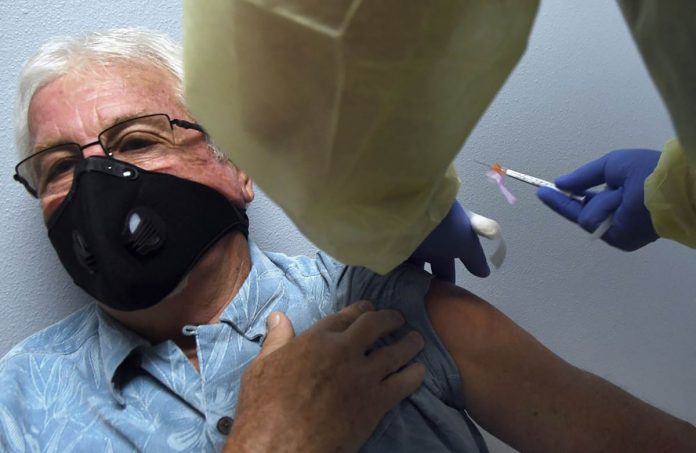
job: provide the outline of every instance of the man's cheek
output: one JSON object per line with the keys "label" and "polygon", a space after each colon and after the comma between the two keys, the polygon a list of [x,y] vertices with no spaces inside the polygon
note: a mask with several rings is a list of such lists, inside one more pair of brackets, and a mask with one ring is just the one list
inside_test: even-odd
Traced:
{"label": "man's cheek", "polygon": [[43,213],[44,223],[47,223],[50,218],[56,211],[65,198],[62,194],[58,196],[46,196],[41,198],[40,201],[42,212]]}

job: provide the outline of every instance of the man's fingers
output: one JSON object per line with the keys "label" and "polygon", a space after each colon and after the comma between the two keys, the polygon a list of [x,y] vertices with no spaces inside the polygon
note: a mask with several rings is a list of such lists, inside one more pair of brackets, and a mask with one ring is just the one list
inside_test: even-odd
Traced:
{"label": "man's fingers", "polygon": [[400,369],[418,354],[424,347],[424,341],[422,335],[415,331],[411,331],[396,342],[390,345],[382,347],[369,354],[368,359],[371,363],[370,366],[377,370],[380,374],[380,378],[385,378]]}
{"label": "man's fingers", "polygon": [[318,322],[313,328],[323,330],[338,332],[344,331],[364,313],[369,311],[373,311],[375,309],[369,301],[358,301],[345,307],[341,311],[326,317]]}
{"label": "man's fingers", "polygon": [[383,394],[387,398],[385,412],[387,411],[417,390],[423,382],[426,370],[425,366],[421,363],[413,363],[398,372],[392,374],[382,382]]}
{"label": "man's fingers", "polygon": [[359,316],[351,326],[346,329],[345,333],[350,343],[356,345],[360,348],[360,352],[363,353],[376,341],[380,338],[396,330],[402,326],[405,321],[402,315],[396,310],[391,310],[387,309],[383,310],[366,312]]}
{"label": "man's fingers", "polygon": [[274,312],[267,318],[267,325],[268,331],[258,358],[265,357],[286,344],[295,336],[294,329],[290,320],[282,312]]}

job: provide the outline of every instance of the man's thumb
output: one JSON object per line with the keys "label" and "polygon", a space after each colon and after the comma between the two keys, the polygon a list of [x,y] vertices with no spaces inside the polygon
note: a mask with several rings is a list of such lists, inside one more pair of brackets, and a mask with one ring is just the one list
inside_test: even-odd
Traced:
{"label": "man's thumb", "polygon": [[258,358],[265,357],[286,344],[295,336],[293,327],[291,322],[286,315],[280,312],[274,312],[267,318],[267,327],[268,331]]}

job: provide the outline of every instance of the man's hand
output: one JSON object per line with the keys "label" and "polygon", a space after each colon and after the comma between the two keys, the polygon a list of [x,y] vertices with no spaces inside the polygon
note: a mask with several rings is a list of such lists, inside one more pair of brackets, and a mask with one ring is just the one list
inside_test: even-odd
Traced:
{"label": "man's hand", "polygon": [[455,283],[455,260],[460,259],[467,269],[474,275],[480,277],[486,277],[491,273],[478,236],[473,229],[469,218],[459,202],[455,201],[447,215],[419,246],[413,253],[408,261],[417,265],[421,266],[426,262],[430,263],[433,275],[440,279],[451,283]]}
{"label": "man's hand", "polygon": [[573,193],[583,193],[593,187],[606,183],[608,188],[598,193],[588,193],[588,200],[584,205],[556,191],[543,187],[538,189],[537,195],[544,203],[559,214],[576,223],[589,232],[593,232],[607,218],[612,214],[611,226],[601,237],[608,244],[625,251],[633,251],[658,239],[650,215],[644,203],[644,182],[657,166],[660,155],[658,151],[637,149],[612,151],[604,156],[581,167],[569,174],[556,178],[555,183],[559,189]]}
{"label": "man's hand", "polygon": [[273,313],[267,320],[269,331],[260,354],[243,374],[234,427],[224,451],[282,452],[286,451],[329,452],[357,451],[369,437],[384,414],[419,387],[424,377],[425,367],[418,362],[405,366],[424,346],[423,338],[416,332],[411,332],[393,344],[367,353],[376,340],[398,329],[405,321],[396,310],[374,310],[369,302],[361,301],[323,319],[296,338],[290,320],[281,313]]}

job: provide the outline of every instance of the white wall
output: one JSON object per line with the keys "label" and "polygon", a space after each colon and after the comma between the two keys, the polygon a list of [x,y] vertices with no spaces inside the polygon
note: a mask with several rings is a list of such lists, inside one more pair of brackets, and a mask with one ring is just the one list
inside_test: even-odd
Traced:
{"label": "white wall", "polygon": [[[544,0],[527,53],[455,161],[463,183],[458,199],[470,208],[501,222],[509,245],[508,260],[502,270],[483,280],[470,276],[460,265],[458,283],[490,301],[568,361],[599,374],[654,404],[696,424],[696,341],[696,285],[692,279],[696,268],[696,252],[665,240],[630,255],[588,240],[586,233],[543,207],[527,186],[508,184],[520,199],[513,208],[507,205],[472,160],[493,161],[550,179],[608,151],[623,147],[659,147],[674,134],[666,112],[646,72],[615,3],[602,0],[578,2]],[[11,119],[16,80],[22,63],[38,45],[51,36],[116,26],[140,25],[158,29],[180,38],[180,3],[164,0],[136,1],[56,0],[1,0],[0,5],[3,44],[0,48],[0,117],[6,122],[0,133],[4,149],[0,156],[0,251],[0,295],[3,311],[0,321],[0,355],[25,336],[57,320],[88,301],[62,269],[46,237],[37,205],[11,177],[16,162]],[[301,237],[277,208],[262,195],[251,207],[252,236],[263,248],[292,254],[312,252],[313,246]],[[493,451],[507,451],[495,445]]]}

